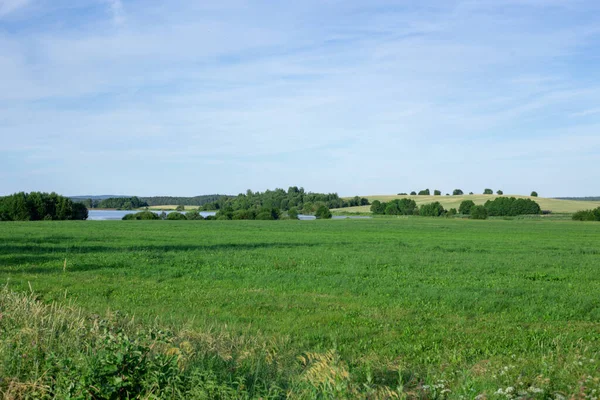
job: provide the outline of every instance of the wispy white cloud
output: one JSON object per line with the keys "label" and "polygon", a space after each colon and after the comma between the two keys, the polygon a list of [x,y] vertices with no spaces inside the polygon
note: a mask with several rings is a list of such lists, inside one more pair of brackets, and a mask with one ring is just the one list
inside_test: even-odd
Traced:
{"label": "wispy white cloud", "polygon": [[[589,105],[600,103],[599,73],[589,68],[600,45],[595,26],[600,26],[600,17],[581,9],[598,9],[596,2],[577,0],[579,7],[569,7],[558,1],[512,1],[501,11],[495,1],[432,1],[409,7],[387,0],[307,2],[263,5],[234,0],[219,2],[182,1],[174,5],[151,1],[85,0],[75,12],[60,0],[52,11],[65,23],[25,27],[27,36],[0,32],[0,84],[0,130],[14,132],[3,144],[4,154],[20,157],[26,152],[26,166],[0,165],[16,171],[4,190],[21,190],[26,180],[30,188],[63,184],[50,175],[44,180],[19,179],[24,169],[46,163],[72,172],[80,164],[96,165],[112,160],[90,183],[78,183],[64,192],[174,193],[232,192],[299,183],[311,190],[334,190],[345,194],[388,193],[434,184],[446,192],[456,186],[479,185],[491,176],[485,170],[501,163],[503,190],[527,188],[529,178],[517,170],[522,158],[529,158],[539,175],[551,169],[557,177],[587,172],[574,161],[578,152],[600,152],[596,143],[586,139],[600,122],[600,117]],[[208,171],[201,188],[171,178],[186,171]],[[584,187],[555,188],[549,180],[540,190],[548,194],[585,194]],[[567,157],[556,157],[555,149],[569,149]],[[150,176],[136,176],[140,164]],[[74,28],[70,23],[84,19],[86,24]],[[111,173],[130,178],[115,182]],[[556,158],[550,169],[546,157]],[[573,116],[588,116],[574,122]]]}
{"label": "wispy white cloud", "polygon": [[0,17],[4,16],[8,14],[26,6],[30,1],[31,0],[0,0]]}

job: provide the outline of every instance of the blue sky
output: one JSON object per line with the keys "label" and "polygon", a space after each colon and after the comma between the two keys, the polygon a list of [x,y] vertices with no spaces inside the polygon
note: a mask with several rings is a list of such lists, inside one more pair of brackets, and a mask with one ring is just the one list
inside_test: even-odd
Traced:
{"label": "blue sky", "polygon": [[485,187],[519,195],[536,190],[543,196],[600,196],[600,2],[593,0],[473,0],[403,1],[305,0],[297,2],[266,1],[40,0],[0,0],[0,195],[20,191],[56,191],[65,195],[90,194],[187,195],[242,192],[297,185],[311,191],[337,192],[343,195],[389,194],[427,188],[450,192],[455,188],[481,193]]}

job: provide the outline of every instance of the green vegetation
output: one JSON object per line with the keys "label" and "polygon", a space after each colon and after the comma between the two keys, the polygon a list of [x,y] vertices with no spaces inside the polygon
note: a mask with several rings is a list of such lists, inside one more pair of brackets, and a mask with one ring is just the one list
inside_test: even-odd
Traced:
{"label": "green vegetation", "polygon": [[445,211],[441,203],[437,202],[432,202],[434,203],[424,204],[419,207],[419,213],[417,213],[421,216],[430,217],[437,217],[441,216],[445,214]]}
{"label": "green vegetation", "polygon": [[157,214],[149,211],[143,211],[137,213],[129,214],[125,215],[122,219],[123,220],[158,220],[162,218]]}
{"label": "green vegetation", "polygon": [[166,219],[169,220],[187,220],[186,215],[183,214],[179,212],[175,211],[176,212],[171,212],[168,214]]}
{"label": "green vegetation", "polygon": [[464,194],[462,190],[460,189],[454,189],[453,194],[455,196],[462,196]]}
{"label": "green vegetation", "polygon": [[491,195],[493,194],[493,190],[488,188],[486,188],[483,193],[485,195]]}
{"label": "green vegetation", "polygon": [[389,202],[381,202],[378,200],[373,201],[370,208],[370,211],[375,214],[382,215],[409,215],[418,214],[418,210],[416,202],[414,200],[406,198],[396,199]]}
{"label": "green vegetation", "polygon": [[323,205],[321,205],[317,210],[315,214],[315,215],[317,219],[328,219],[332,218],[332,214],[327,206]]}
{"label": "green vegetation", "polygon": [[532,191],[530,195],[532,197],[538,197],[538,193],[536,191]]}
{"label": "green vegetation", "polygon": [[524,398],[592,398],[600,388],[600,316],[598,258],[600,251],[600,232],[595,225],[570,221],[528,220],[489,220],[484,223],[463,219],[405,217],[398,219],[291,221],[216,221],[196,224],[183,221],[109,221],[98,223],[76,221],[0,224],[0,276],[8,288],[0,293],[0,393],[7,398],[125,397],[200,398],[385,398],[395,394],[413,398],[507,398],[503,393]]}
{"label": "green vegetation", "polygon": [[513,197],[499,197],[493,200],[489,200],[483,205],[487,210],[488,215],[493,216],[508,216],[541,214],[541,209],[538,203],[530,199],[517,198]]}
{"label": "green vegetation", "polygon": [[468,215],[470,214],[471,210],[475,205],[475,203],[471,200],[465,200],[461,202],[458,210],[461,214]]}
{"label": "green vegetation", "polygon": [[131,210],[148,206],[148,203],[144,201],[139,198],[134,196],[135,197],[127,197],[109,198],[101,200],[97,203],[95,208],[103,208],[125,210]]}
{"label": "green vegetation", "polygon": [[424,195],[429,196],[430,194],[430,190],[428,189],[423,190],[419,191],[418,195],[422,196]]}
{"label": "green vegetation", "polygon": [[9,196],[0,197],[0,221],[27,221],[50,220],[84,220],[88,218],[88,211],[84,204],[74,202],[68,198],[52,193],[33,192],[29,193],[20,192]]}
{"label": "green vegetation", "polygon": [[597,208],[592,210],[585,210],[579,211],[573,214],[572,218],[573,220],[582,221],[600,221],[600,207]]}
{"label": "green vegetation", "polygon": [[470,210],[470,215],[472,219],[484,220],[488,218],[489,213],[487,208],[484,206],[478,205],[474,205]]}

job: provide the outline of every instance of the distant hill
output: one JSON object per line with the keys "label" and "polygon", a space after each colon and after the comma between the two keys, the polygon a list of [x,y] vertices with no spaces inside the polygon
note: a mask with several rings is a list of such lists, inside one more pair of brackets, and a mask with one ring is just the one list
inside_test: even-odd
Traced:
{"label": "distant hill", "polygon": [[91,199],[94,200],[104,200],[110,198],[126,198],[131,197],[133,196],[125,195],[80,195],[76,196],[69,196],[70,199],[76,201]]}
{"label": "distant hill", "polygon": [[556,197],[556,199],[565,200],[585,201],[600,201],[600,196],[592,196],[590,197]]}

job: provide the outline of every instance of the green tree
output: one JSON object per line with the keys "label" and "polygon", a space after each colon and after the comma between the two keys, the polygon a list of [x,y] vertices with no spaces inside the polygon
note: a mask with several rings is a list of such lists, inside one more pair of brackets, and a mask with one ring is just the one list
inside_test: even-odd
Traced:
{"label": "green tree", "polygon": [[493,194],[493,190],[488,188],[486,188],[483,193],[485,195],[489,195]]}
{"label": "green tree", "polygon": [[432,203],[422,205],[419,209],[419,215],[422,216],[437,217],[442,215],[446,212],[440,202],[434,202]]}
{"label": "green tree", "polygon": [[386,208],[385,203],[383,203],[378,200],[374,200],[371,205],[370,210],[373,214],[378,214],[380,215],[385,214],[385,210]]}
{"label": "green tree", "polygon": [[465,200],[461,202],[461,203],[458,210],[461,214],[465,215],[469,215],[471,211],[471,210],[475,205],[475,203],[471,200]]}
{"label": "green tree", "polygon": [[423,190],[419,191],[418,195],[430,195],[430,190],[428,189]]}
{"label": "green tree", "polygon": [[412,196],[416,195],[418,194],[414,191],[411,191],[410,194]]}
{"label": "green tree", "polygon": [[437,196],[441,195],[441,191],[439,190],[434,190],[434,195]]}
{"label": "green tree", "polygon": [[190,211],[185,214],[188,221],[189,220],[203,220],[204,218],[200,213],[198,210],[193,210],[191,211]]}
{"label": "green tree", "polygon": [[186,216],[179,212],[175,211],[168,213],[166,220],[187,220]]}
{"label": "green tree", "polygon": [[499,195],[503,195],[503,191],[501,190],[497,190],[496,194]]}
{"label": "green tree", "polygon": [[538,197],[538,193],[536,191],[532,191],[530,195],[532,197]]}
{"label": "green tree", "polygon": [[464,194],[462,190],[460,189],[454,189],[453,191],[453,195],[462,195]]}
{"label": "green tree", "polygon": [[317,218],[318,219],[328,219],[332,218],[332,215],[329,209],[327,206],[321,205],[317,210],[315,214],[315,215]]}
{"label": "green tree", "polygon": [[482,219],[484,220],[488,218],[488,213],[487,209],[483,206],[479,205],[480,206],[473,206],[471,210],[471,214],[470,214],[472,219]]}
{"label": "green tree", "polygon": [[183,205],[178,205],[175,210],[179,212],[182,211],[186,210],[185,209],[185,206]]}
{"label": "green tree", "polygon": [[290,219],[297,220],[299,215],[298,211],[296,207],[293,207],[288,210],[288,215]]}

